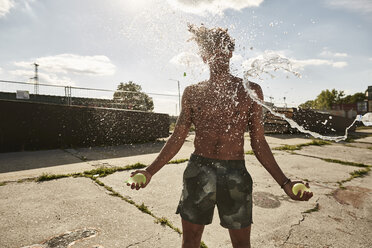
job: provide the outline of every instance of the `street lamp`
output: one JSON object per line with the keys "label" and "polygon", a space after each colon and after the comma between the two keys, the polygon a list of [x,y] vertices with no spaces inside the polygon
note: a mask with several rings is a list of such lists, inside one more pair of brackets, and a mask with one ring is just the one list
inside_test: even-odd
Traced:
{"label": "street lamp", "polygon": [[178,91],[179,103],[178,107],[179,105],[179,113],[181,109],[181,103],[180,88],[180,84],[179,80],[174,79],[170,79],[168,80],[175,81],[178,83]]}

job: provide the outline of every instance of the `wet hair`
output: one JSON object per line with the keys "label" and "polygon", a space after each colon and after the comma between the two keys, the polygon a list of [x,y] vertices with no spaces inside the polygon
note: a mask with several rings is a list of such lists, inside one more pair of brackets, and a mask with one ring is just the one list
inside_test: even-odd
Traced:
{"label": "wet hair", "polygon": [[201,53],[211,55],[215,53],[215,48],[219,48],[224,52],[222,53],[228,54],[229,52],[234,50],[235,46],[235,40],[230,37],[228,33],[227,34],[228,29],[223,29],[219,27],[210,29],[205,27],[202,23],[200,27],[198,27],[193,24],[188,24],[188,29],[193,35],[190,40],[195,40],[199,47]]}

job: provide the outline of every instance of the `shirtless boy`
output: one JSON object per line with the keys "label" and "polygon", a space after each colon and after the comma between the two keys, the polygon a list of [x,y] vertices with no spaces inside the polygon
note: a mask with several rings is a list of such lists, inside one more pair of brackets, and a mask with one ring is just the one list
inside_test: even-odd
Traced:
{"label": "shirtless boy", "polygon": [[[251,99],[244,88],[242,79],[236,77],[230,74],[229,63],[235,45],[226,30],[219,28],[209,29],[203,26],[197,27],[189,24],[189,30],[199,47],[201,57],[210,69],[210,79],[185,88],[182,99],[182,109],[173,133],[153,163],[144,170],[138,170],[132,173],[132,176],[138,173],[143,173],[147,179],[145,184],[139,185],[128,185],[133,189],[138,189],[146,187],[153,175],[175,156],[182,146],[192,123],[195,127],[194,151],[183,174],[183,190],[176,213],[181,214],[183,233],[182,248],[199,248],[205,224],[211,224],[215,205],[217,205],[221,225],[229,230],[230,237],[234,248],[243,248],[250,247],[250,235],[252,220],[252,179],[245,166],[244,156],[244,133],[248,125],[251,142],[251,146],[256,157],[289,197],[294,200],[308,201],[313,194],[305,191],[300,199],[300,191],[296,196],[292,192],[292,186],[299,181],[293,182],[286,177],[278,165],[265,139],[262,112],[262,107]],[[250,82],[250,88],[255,91],[258,97],[263,100],[262,90],[259,85]]]}

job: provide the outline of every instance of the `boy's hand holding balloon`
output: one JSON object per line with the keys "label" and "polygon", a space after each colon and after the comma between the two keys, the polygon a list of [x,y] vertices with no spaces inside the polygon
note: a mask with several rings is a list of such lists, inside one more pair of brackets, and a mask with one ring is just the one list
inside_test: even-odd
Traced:
{"label": "boy's hand holding balloon", "polygon": [[295,182],[289,181],[288,183],[283,186],[283,189],[288,196],[292,199],[295,200],[304,201],[308,201],[313,195],[313,193],[311,192],[309,184],[307,183],[304,184],[302,181],[293,181]]}

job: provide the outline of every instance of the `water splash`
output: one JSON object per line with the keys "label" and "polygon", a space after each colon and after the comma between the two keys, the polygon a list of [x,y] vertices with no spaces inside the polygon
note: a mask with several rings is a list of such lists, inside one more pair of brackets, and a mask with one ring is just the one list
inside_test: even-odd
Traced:
{"label": "water splash", "polygon": [[361,122],[366,126],[372,126],[372,113],[370,112],[368,113],[367,113],[363,115],[358,115],[356,118],[357,120]]}
{"label": "water splash", "polygon": [[262,101],[259,98],[254,90],[250,88],[250,82],[245,80],[244,83],[245,88],[247,92],[254,101],[261,106],[265,108],[273,114],[273,115],[281,118],[288,122],[291,127],[296,129],[303,133],[309,134],[315,138],[332,141],[339,142],[343,140],[346,140],[348,135],[348,131],[355,123],[355,122],[359,120],[357,118],[353,121],[351,125],[347,127],[345,131],[345,135],[341,136],[324,136],[318,133],[308,130],[307,130],[302,126],[301,126],[291,119],[286,117],[284,114],[278,113],[273,110]]}
{"label": "water splash", "polygon": [[339,142],[347,139],[349,129],[354,125],[358,118],[355,119],[350,126],[347,127],[345,131],[345,135],[341,136],[324,136],[318,133],[308,130],[283,114],[275,112],[272,108],[264,103],[258,96],[254,90],[250,87],[250,83],[248,78],[252,77],[261,79],[261,75],[265,73],[272,76],[271,71],[283,70],[292,74],[297,77],[301,77],[301,74],[293,70],[293,66],[290,60],[272,52],[267,52],[259,59],[254,60],[251,65],[251,68],[247,70],[244,74],[243,80],[243,84],[247,92],[254,101],[261,106],[267,109],[273,115],[283,119],[288,122],[291,127],[296,129],[303,133],[309,134],[315,138],[332,141]]}
{"label": "water splash", "polygon": [[265,51],[263,55],[259,56],[259,58],[253,60],[251,64],[249,69],[245,73],[245,77],[248,78],[248,77],[257,78],[262,80],[261,75],[264,74],[269,74],[273,79],[274,75],[270,71],[274,71],[282,70],[290,73],[294,75],[299,78],[302,78],[301,74],[293,69],[293,64],[290,59],[284,57],[272,51]]}

